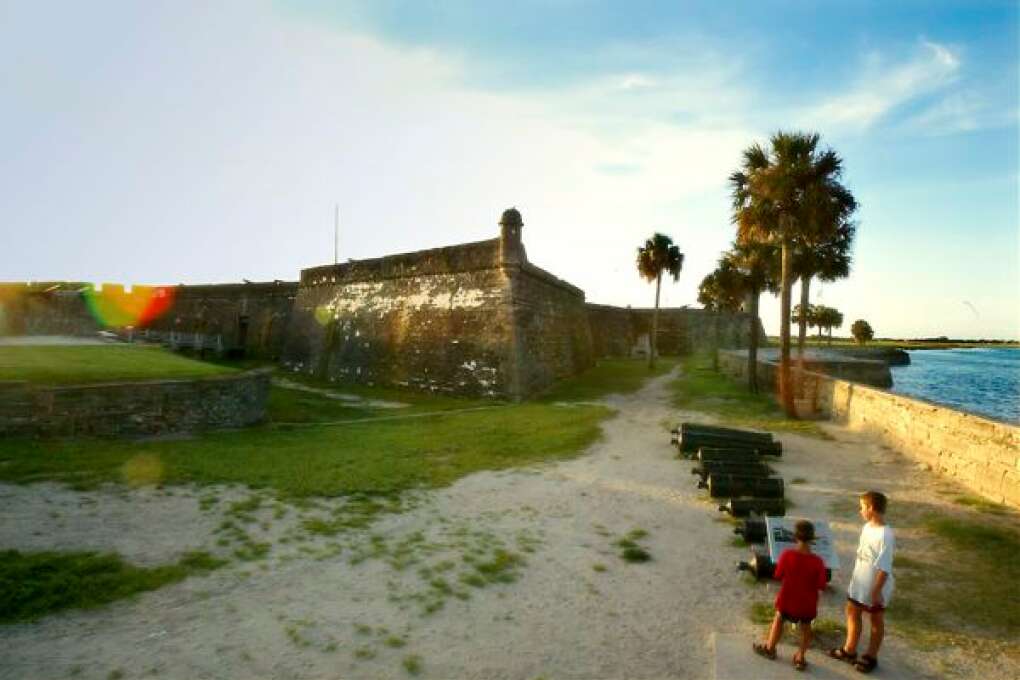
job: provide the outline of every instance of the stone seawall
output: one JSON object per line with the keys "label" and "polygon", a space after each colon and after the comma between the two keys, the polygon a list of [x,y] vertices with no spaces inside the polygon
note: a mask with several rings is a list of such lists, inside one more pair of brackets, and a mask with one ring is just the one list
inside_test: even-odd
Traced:
{"label": "stone seawall", "polygon": [[265,419],[271,370],[260,369],[243,373],[189,380],[140,381],[79,385],[43,386],[18,381],[0,382],[0,436],[54,437],[65,436],[147,436],[249,426]]}
{"label": "stone seawall", "polygon": [[[798,412],[804,417],[822,417],[877,436],[882,442],[913,459],[955,479],[986,498],[1020,508],[1020,427],[913,398],[817,373],[794,369]],[[738,380],[747,381],[747,362],[745,354],[720,351],[720,370]],[[759,383],[767,390],[770,385],[774,396],[778,372],[776,364],[759,362]]]}

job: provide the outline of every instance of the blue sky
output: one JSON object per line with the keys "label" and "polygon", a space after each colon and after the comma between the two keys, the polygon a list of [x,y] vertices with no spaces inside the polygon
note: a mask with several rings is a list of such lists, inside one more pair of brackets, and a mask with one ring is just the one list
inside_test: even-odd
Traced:
{"label": "blue sky", "polygon": [[[732,238],[726,177],[739,164],[740,150],[778,129],[815,130],[845,158],[846,180],[861,202],[854,270],[848,281],[812,287],[813,299],[842,309],[848,321],[866,317],[881,336],[1019,337],[1020,333],[1020,239],[1018,235],[1018,16],[1015,2],[686,3],[672,2],[237,2],[57,3],[0,1],[0,197],[4,206],[1,280],[65,279],[149,284],[295,278],[299,269],[331,260],[333,204],[341,204],[341,257],[360,258],[493,237],[501,210],[513,204],[523,211],[530,259],[586,290],[592,302],[649,305],[654,292],[634,273],[634,249],[654,230],[670,233],[688,255],[680,281],[663,292],[667,305],[695,304],[697,285]],[[778,305],[765,297],[761,316],[770,333],[778,329]]]}

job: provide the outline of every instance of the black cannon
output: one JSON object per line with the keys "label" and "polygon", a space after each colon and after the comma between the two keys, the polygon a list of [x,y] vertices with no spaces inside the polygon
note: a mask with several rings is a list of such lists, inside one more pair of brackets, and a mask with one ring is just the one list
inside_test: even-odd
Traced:
{"label": "black cannon", "polygon": [[785,490],[783,480],[777,477],[762,477],[728,474],[710,473],[707,478],[698,484],[698,488],[707,488],[711,497],[716,498],[750,496],[761,498],[774,498],[783,499]]}
{"label": "black cannon", "polygon": [[774,437],[769,433],[763,433],[725,427],[706,425],[695,423],[683,423],[677,428],[682,437],[691,434],[704,434],[716,436],[724,436],[733,439],[740,439],[767,444],[772,442]]}
{"label": "black cannon", "polygon": [[754,551],[749,561],[739,561],[736,569],[750,572],[758,580],[772,578],[775,569],[775,565],[767,554],[761,553]]}
{"label": "black cannon", "polygon": [[701,462],[726,462],[730,463],[741,462],[763,462],[765,459],[753,450],[726,448],[703,447],[698,449],[695,458]]}
{"label": "black cannon", "polygon": [[696,465],[692,468],[691,473],[699,475],[703,480],[710,474],[728,474],[746,476],[767,477],[773,473],[772,469],[764,463],[749,462],[705,462]]}
{"label": "black cannon", "polygon": [[674,441],[683,453],[692,454],[702,447],[736,449],[746,452],[755,452],[759,455],[781,456],[782,452],[781,442],[775,441],[767,442],[728,438],[724,435],[717,435],[702,433],[691,433],[687,435],[680,434]]}
{"label": "black cannon", "polygon": [[720,511],[727,512],[734,517],[746,517],[752,513],[774,516],[785,516],[785,500],[781,498],[765,498],[745,497],[743,498],[732,498],[726,503],[718,507]]}
{"label": "black cannon", "polygon": [[[737,562],[737,567],[738,571],[748,571],[758,580],[769,579],[773,578],[775,570],[775,564],[768,555],[754,551],[750,560]],[[831,582],[832,572],[831,568],[826,568],[825,572],[826,576],[826,583]]]}
{"label": "black cannon", "polygon": [[734,534],[742,536],[745,542],[750,543],[761,543],[765,541],[766,537],[766,521],[761,517],[751,515],[732,530]]}

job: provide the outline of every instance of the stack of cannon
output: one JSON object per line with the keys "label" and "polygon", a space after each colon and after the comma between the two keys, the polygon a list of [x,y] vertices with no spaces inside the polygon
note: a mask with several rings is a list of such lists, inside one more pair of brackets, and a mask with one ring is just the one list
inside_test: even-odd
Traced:
{"label": "stack of cannon", "polygon": [[672,431],[672,440],[683,456],[694,459],[696,464],[691,473],[700,476],[699,488],[707,489],[713,499],[727,499],[719,509],[737,517],[746,517],[754,513],[776,516],[785,516],[784,483],[781,477],[773,476],[773,469],[764,461],[780,457],[782,453],[782,442],[775,441],[770,433],[761,433],[729,428],[691,423],[683,423]]}

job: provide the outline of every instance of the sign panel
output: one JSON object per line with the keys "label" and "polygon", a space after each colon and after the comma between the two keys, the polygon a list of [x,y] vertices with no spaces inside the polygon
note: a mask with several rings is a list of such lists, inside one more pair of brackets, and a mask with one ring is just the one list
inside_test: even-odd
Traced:
{"label": "sign panel", "polygon": [[[794,532],[796,522],[807,518],[775,517],[769,516],[765,518],[767,542],[770,558],[773,564],[777,563],[780,555],[787,549],[796,547]],[[812,544],[812,551],[822,559],[827,569],[834,571],[839,569],[839,562],[830,528],[827,521],[809,519],[815,527],[815,540]]]}

